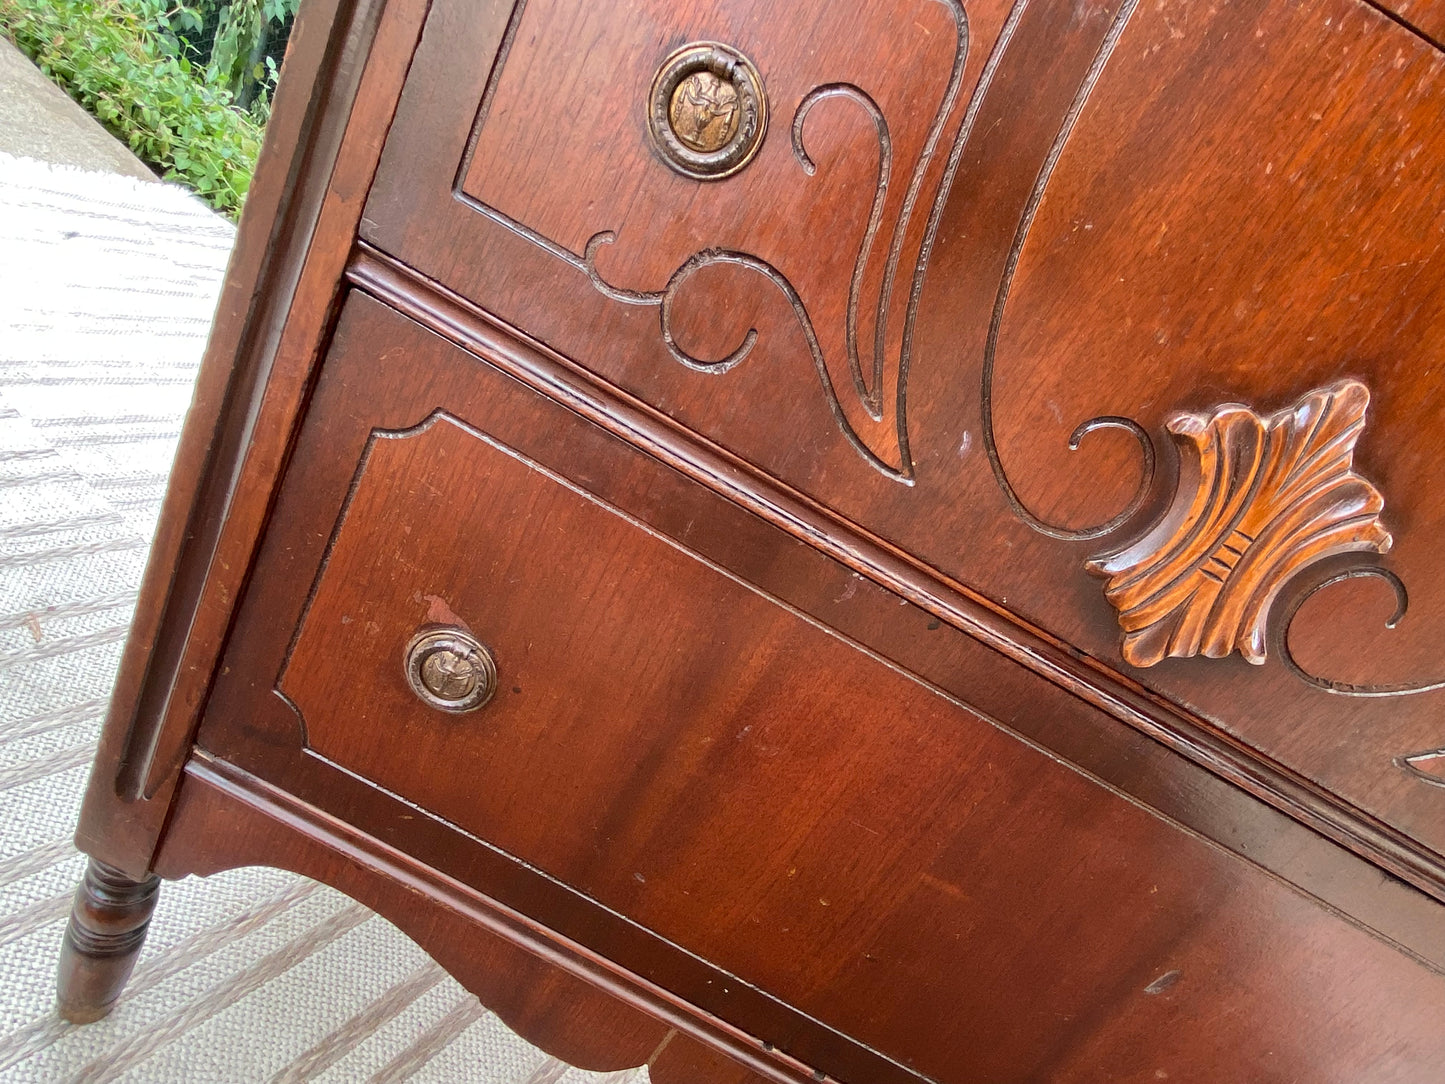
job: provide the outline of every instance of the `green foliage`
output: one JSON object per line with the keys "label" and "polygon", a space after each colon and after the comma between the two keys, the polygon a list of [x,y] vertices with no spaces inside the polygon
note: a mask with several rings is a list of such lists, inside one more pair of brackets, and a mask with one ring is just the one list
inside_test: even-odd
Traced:
{"label": "green foliage", "polygon": [[[234,216],[241,208],[260,145],[261,123],[236,105],[232,90],[186,57],[185,34],[201,29],[201,16],[195,9],[167,4],[162,0],[0,0],[0,30],[140,157],[169,178],[186,183],[220,211]],[[268,101],[269,85],[263,88],[262,102]]]}
{"label": "green foliage", "polygon": [[282,25],[296,13],[298,0],[198,0],[199,10],[207,21],[214,20],[216,27],[207,63],[207,78],[210,83],[227,86],[240,102],[251,102],[260,94],[269,98],[269,90],[275,79],[275,62],[264,53],[270,28]]}

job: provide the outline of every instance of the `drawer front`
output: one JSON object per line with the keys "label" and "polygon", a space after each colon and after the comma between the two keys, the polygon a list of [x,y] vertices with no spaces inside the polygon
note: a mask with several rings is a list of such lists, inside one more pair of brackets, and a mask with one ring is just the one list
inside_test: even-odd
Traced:
{"label": "drawer front", "polygon": [[[1445,979],[1282,882],[1028,742],[884,656],[908,657],[1024,718],[1054,714],[1061,730],[1093,727],[1093,714],[949,630],[744,512],[704,511],[719,499],[365,298],[346,308],[199,741],[341,816],[342,775],[399,799],[386,835],[404,849],[418,820],[447,825],[579,899],[567,935],[659,977],[673,957],[706,962],[713,976],[671,990],[842,1080],[1002,1080],[1311,1079],[1434,1079]],[[415,634],[438,626],[468,631],[492,651],[499,683],[492,700],[471,713],[444,712],[418,699],[403,664]],[[666,945],[640,961],[602,943],[613,919]],[[1176,792],[1194,786],[1143,751],[1114,765],[1138,787],[1157,771]],[[1321,1041],[1343,1015],[1363,1023],[1344,1046]],[[793,1025],[775,1025],[745,997],[788,1008]],[[819,613],[879,647],[869,649],[822,626]],[[766,593],[702,555],[722,552]],[[477,884],[510,904],[508,880]],[[1230,820],[1224,803],[1203,814]]]}
{"label": "drawer front", "polygon": [[[1445,393],[1430,376],[1445,353],[1445,134],[1445,62],[1432,44],[1358,0],[1246,5],[897,0],[873,4],[499,2],[488,8],[437,0],[367,208],[364,237],[749,463],[1095,659],[1357,809],[1445,853],[1445,730],[1441,726],[1445,592],[1436,551],[1445,513],[1438,486]],[[648,103],[679,48],[716,41],[751,63],[768,108],[757,150],[735,174],[702,180],[679,171]]]}

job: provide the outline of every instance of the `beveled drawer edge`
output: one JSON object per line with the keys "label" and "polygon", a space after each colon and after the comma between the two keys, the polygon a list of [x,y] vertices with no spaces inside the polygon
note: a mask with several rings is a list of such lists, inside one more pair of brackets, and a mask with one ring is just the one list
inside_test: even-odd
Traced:
{"label": "beveled drawer edge", "polygon": [[[1069,725],[1059,728],[1036,722],[1053,716],[1070,694],[918,606],[900,607],[895,593],[871,581],[849,594],[854,608],[871,596],[880,600],[874,609],[836,625],[809,598],[836,598],[838,585],[819,593],[797,584],[820,585],[828,573],[807,574],[794,562],[781,579],[770,579],[770,569],[736,572],[725,551],[676,531],[679,524],[730,515],[730,538],[744,532],[780,534],[778,527],[703,483],[665,464],[634,443],[613,436],[556,400],[522,384],[479,352],[465,350],[362,290],[346,303],[378,312],[436,352],[422,356],[406,353],[410,363],[473,372],[482,398],[508,385],[546,405],[537,425],[505,435],[490,428],[499,419],[473,415],[461,401],[424,397],[417,402],[436,404],[421,423],[370,433],[420,432],[441,418],[536,473],[813,626],[1186,834],[1263,872],[1440,974],[1445,974],[1445,946],[1438,904],[1418,889],[1394,877],[1380,877],[1377,866],[1284,812],[1108,714],[1074,700]],[[426,832],[408,843],[416,812],[522,870],[530,865],[367,776],[309,747],[297,763],[310,766],[297,776],[250,759],[246,742],[222,740],[204,749],[325,809],[360,809],[356,800],[332,806],[335,788],[346,781],[366,788],[405,808],[404,824],[389,828],[356,821],[358,827],[427,861]],[[1030,675],[1034,711],[1011,716],[1005,704],[969,693],[971,685],[953,681],[949,672],[963,657],[928,662],[869,634],[886,626],[897,633],[902,621],[932,638],[951,637],[973,657],[992,655],[991,675],[1006,669]],[[687,509],[669,529],[627,498],[635,489],[609,490],[598,478],[629,474],[623,461],[648,464],[656,476],[639,490],[668,493],[662,503]],[[610,452],[579,473],[575,454],[559,454],[553,440],[566,427],[591,430],[597,440],[592,453]],[[785,535],[816,566],[844,569],[829,553]],[[578,936],[571,919],[531,912],[563,935]],[[400,356],[384,349],[386,323],[369,325],[382,357]],[[304,729],[302,711],[279,688],[272,689]],[[344,383],[370,387],[363,370],[349,370]],[[612,914],[605,904],[580,896],[601,920]],[[753,1034],[770,1034],[754,1020],[734,1019]],[[320,766],[332,775],[323,780],[308,769]],[[728,972],[722,978],[745,987],[747,982]],[[437,868],[467,878],[443,861]],[[410,407],[393,421],[415,417]],[[698,500],[690,504],[681,491],[692,491]],[[625,954],[612,957],[634,967]]]}
{"label": "beveled drawer edge", "polygon": [[345,273],[352,284],[464,350],[483,353],[509,375],[822,552],[1094,706],[1138,730],[1410,884],[1445,903],[1445,859],[1405,833],[1345,801],[1197,717],[1155,695],[831,511],[610,385],[464,298],[372,246],[359,242]]}

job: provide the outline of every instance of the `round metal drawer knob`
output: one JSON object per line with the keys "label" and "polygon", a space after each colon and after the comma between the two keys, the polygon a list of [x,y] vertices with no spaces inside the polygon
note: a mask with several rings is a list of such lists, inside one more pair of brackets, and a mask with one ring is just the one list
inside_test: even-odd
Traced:
{"label": "round metal drawer knob", "polygon": [[405,673],[411,689],[425,703],[441,710],[456,713],[468,712],[481,707],[491,699],[497,688],[497,669],[490,651],[474,637],[460,629],[446,628],[419,632],[409,643],[405,655]]}
{"label": "round metal drawer knob", "polygon": [[703,42],[686,45],[666,58],[654,79],[649,102],[649,131],[667,163],[678,172],[699,179],[717,179],[734,174],[749,162],[760,146],[767,126],[767,105],[761,77],[753,64],[739,51],[719,43]]}

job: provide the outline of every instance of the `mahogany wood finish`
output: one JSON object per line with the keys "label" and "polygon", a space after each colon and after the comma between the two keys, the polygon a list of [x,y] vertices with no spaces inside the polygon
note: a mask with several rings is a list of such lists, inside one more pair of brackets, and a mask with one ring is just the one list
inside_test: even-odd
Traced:
{"label": "mahogany wood finish", "polygon": [[[417,55],[428,76],[407,86],[362,227],[364,237],[859,527],[877,531],[924,566],[1082,650],[1202,723],[1297,771],[1348,807],[1438,851],[1445,843],[1436,797],[1396,767],[1394,757],[1438,744],[1445,580],[1434,573],[1445,504],[1417,494],[1445,404],[1427,372],[1445,349],[1445,285],[1431,265],[1445,235],[1445,146],[1437,133],[1445,64],[1441,50],[1358,0],[1265,5],[977,3],[963,9],[933,0],[852,10],[728,2],[610,23],[603,5],[527,0],[500,26],[440,0]],[[1142,671],[1125,666],[1111,609],[1086,563],[1133,540],[1164,510],[1177,482],[1166,419],[1235,402],[1266,415],[1347,376],[1370,388],[1372,420],[1355,462],[1384,495],[1395,545],[1384,567],[1408,592],[1405,615],[1390,581],[1376,575],[1302,596],[1328,576],[1295,578],[1279,603],[1294,619],[1272,666],[1171,660]],[[653,61],[688,36],[724,35],[763,70],[783,133],[734,179],[698,185],[668,170],[625,108],[572,124],[530,124],[558,100],[608,101],[616,86],[647,87]],[[890,139],[891,179],[872,230],[879,180],[880,124],[854,96],[836,94],[801,112],[815,86],[870,85]],[[878,35],[911,60],[876,86]],[[793,53],[798,38],[830,44],[803,63]],[[939,115],[938,140],[921,173],[913,172]],[[956,94],[949,79],[960,47],[965,56]],[[501,49],[500,69],[474,62]]]}
{"label": "mahogany wood finish", "polygon": [[59,1011],[64,1019],[77,1024],[88,1023],[107,1015],[120,995],[139,956],[157,899],[159,878],[153,875],[136,882],[121,872],[93,859],[89,860],[62,942],[58,990]]}
{"label": "mahogany wood finish", "polygon": [[[1445,349],[1445,72],[1434,5],[1327,0],[1257,6],[1094,0],[890,0],[858,6],[764,0],[315,1],[293,53],[84,812],[79,841],[124,884],[270,862],[334,883],[397,922],[521,1033],[570,1061],[604,1070],[646,1064],[657,1084],[1031,1080],[1435,1081],[1445,1051],[1445,728],[1445,590],[1438,563],[1441,390],[1428,375]],[[69,952],[65,996],[96,1008],[115,976]]]}
{"label": "mahogany wood finish", "polygon": [[314,0],[293,28],[284,67],[292,74],[278,94],[180,447],[96,761],[115,768],[92,774],[77,840],[81,848],[138,877],[147,870],[206,695],[209,677],[249,566],[249,554],[265,521],[278,467],[285,459],[290,429],[340,298],[337,279],[346,257],[425,4],[417,0],[360,0]]}
{"label": "mahogany wood finish", "polygon": [[1270,610],[1283,587],[1310,565],[1350,552],[1386,553],[1394,541],[1379,521],[1384,501],[1377,489],[1351,469],[1355,445],[1364,428],[1369,391],[1360,381],[1346,380],[1308,395],[1292,407],[1265,418],[1242,406],[1228,405],[1204,415],[1181,413],[1168,421],[1168,430],[1178,438],[1183,459],[1178,490],[1170,511],[1151,532],[1128,550],[1089,563],[1089,570],[1109,578],[1106,596],[1119,610],[1125,633],[1121,653],[1132,666],[1150,667],[1167,656],[1223,658],[1236,650],[1251,664],[1266,662]]}
{"label": "mahogany wood finish", "polygon": [[1445,5],[1438,0],[1393,0],[1379,5],[1382,12],[1397,19],[1405,26],[1429,40],[1438,47],[1445,47]]}

